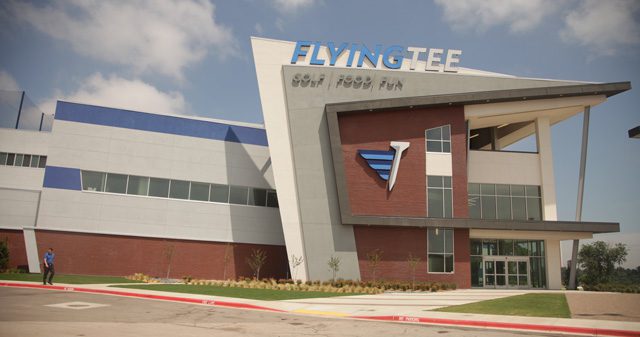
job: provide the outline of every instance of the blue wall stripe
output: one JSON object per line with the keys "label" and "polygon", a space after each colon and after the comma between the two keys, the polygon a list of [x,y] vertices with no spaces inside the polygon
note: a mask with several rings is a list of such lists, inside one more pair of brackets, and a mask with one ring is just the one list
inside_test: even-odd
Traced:
{"label": "blue wall stripe", "polygon": [[43,187],[50,188],[64,189],[73,190],[81,190],[81,182],[80,171],[79,169],[62,167],[50,166],[46,166],[45,171],[44,178]]}
{"label": "blue wall stripe", "polygon": [[92,124],[131,129],[202,138],[248,144],[268,146],[266,133],[264,129],[241,126],[170,116],[103,107],[58,101],[55,115],[55,119],[60,120]]}

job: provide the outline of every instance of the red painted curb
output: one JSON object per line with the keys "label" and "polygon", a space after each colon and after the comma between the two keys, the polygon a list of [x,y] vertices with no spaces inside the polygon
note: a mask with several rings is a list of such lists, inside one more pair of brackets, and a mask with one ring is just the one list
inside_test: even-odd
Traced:
{"label": "red painted curb", "polygon": [[451,319],[402,316],[350,316],[350,318],[373,320],[406,322],[442,325],[464,326],[490,328],[533,331],[548,332],[554,332],[591,335],[596,336],[635,337],[640,337],[640,331],[621,330],[577,327],[515,323],[495,322],[485,321],[478,321]]}
{"label": "red painted curb", "polygon": [[16,283],[0,282],[0,286],[11,287],[30,288],[52,290],[56,290],[88,293],[103,294],[130,297],[149,299],[162,300],[195,304],[207,305],[245,309],[259,310],[277,312],[287,312],[282,310],[259,306],[250,304],[212,300],[208,300],[180,297],[150,294],[144,294],[128,292],[124,291],[112,290],[94,289],[77,287],[30,284]]}

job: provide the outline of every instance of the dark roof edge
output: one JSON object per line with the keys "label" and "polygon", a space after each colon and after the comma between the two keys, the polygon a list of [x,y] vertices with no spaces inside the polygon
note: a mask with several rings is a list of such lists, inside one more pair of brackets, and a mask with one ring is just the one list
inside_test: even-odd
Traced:
{"label": "dark roof edge", "polygon": [[421,107],[441,105],[461,105],[495,103],[504,102],[580,96],[600,95],[613,96],[631,89],[631,82],[619,82],[595,84],[586,84],[532,88],[499,90],[435,95],[383,99],[326,104],[326,112],[351,112],[390,109],[405,106]]}

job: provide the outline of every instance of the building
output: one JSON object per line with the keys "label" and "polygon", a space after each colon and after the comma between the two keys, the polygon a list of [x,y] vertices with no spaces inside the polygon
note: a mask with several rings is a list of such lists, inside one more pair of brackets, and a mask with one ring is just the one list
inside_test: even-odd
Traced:
{"label": "building", "polygon": [[[264,275],[309,280],[328,280],[332,275],[326,264],[332,258],[340,258],[339,277],[347,279],[409,279],[413,276],[407,260],[419,258],[415,279],[456,283],[459,287],[518,288],[560,288],[560,241],[591,238],[593,234],[619,231],[619,224],[557,221],[550,128],[556,124],[631,88],[629,83],[592,83],[521,78],[459,67],[462,51],[393,46],[386,48],[344,43],[293,42],[251,38],[265,127],[240,123],[149,114],[59,101],[51,132],[0,129],[0,152],[47,156],[46,168],[0,167],[0,236],[8,236],[12,252],[34,272],[38,267],[38,256],[49,246],[57,247],[61,272],[122,275],[140,272],[159,276],[220,278],[252,275],[245,261],[257,248],[268,252]],[[510,152],[508,146],[534,135],[537,149],[530,152]],[[368,262],[371,255],[381,258],[375,271]],[[289,258],[303,259],[301,265],[288,267]]]}

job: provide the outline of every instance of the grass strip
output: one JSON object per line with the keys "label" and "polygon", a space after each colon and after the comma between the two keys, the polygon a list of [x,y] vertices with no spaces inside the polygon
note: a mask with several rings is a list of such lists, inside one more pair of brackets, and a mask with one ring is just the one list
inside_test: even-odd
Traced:
{"label": "grass strip", "polygon": [[465,313],[503,315],[541,317],[568,318],[572,317],[564,294],[555,294],[531,293],[529,294],[519,295],[496,299],[436,309],[435,311]]}

